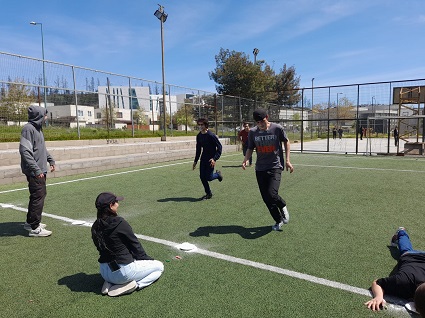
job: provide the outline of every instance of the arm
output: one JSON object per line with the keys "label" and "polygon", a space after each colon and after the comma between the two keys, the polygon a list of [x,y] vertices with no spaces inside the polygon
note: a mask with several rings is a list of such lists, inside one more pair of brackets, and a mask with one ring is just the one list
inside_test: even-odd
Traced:
{"label": "arm", "polygon": [[198,161],[201,154],[201,145],[198,139],[199,139],[199,133],[198,136],[196,138],[197,142],[196,143],[196,151],[195,158],[193,164],[193,168],[192,166],[193,170],[194,170],[196,166]]}
{"label": "arm", "polygon": [[371,287],[372,293],[374,298],[364,304],[370,309],[374,311],[379,311],[385,304],[386,303],[383,297],[384,295],[384,291],[380,285],[378,285],[376,280],[374,280]]}
{"label": "arm", "polygon": [[21,154],[21,159],[24,164],[24,166],[28,168],[28,170],[32,172],[36,177],[40,178],[44,177],[44,174],[39,167],[34,157],[33,148],[33,140],[31,132],[27,129],[23,128],[19,148],[20,156]]}
{"label": "arm", "polygon": [[211,134],[211,136],[213,140],[215,147],[216,151],[214,155],[214,157],[209,160],[211,167],[214,167],[216,162],[221,156],[222,150],[222,146],[217,136],[213,134]]}
{"label": "arm", "polygon": [[119,225],[120,229],[119,228],[120,232],[121,233],[123,238],[123,242],[126,246],[132,255],[135,260],[151,260],[154,258],[152,258],[148,255],[147,254],[140,243],[140,242],[135,235],[131,227],[127,221],[123,220]]}
{"label": "arm", "polygon": [[50,171],[53,172],[55,171],[55,162],[53,158],[47,150],[47,160],[50,166]]}
{"label": "arm", "polygon": [[247,149],[246,154],[242,163],[242,167],[245,171],[246,167],[246,165],[249,160],[249,159],[252,155],[253,151],[253,149]]}
{"label": "arm", "polygon": [[295,170],[290,162],[290,144],[289,140],[286,141],[283,142],[283,143],[285,151],[285,160],[286,168],[287,172],[289,168],[290,173],[291,173]]}

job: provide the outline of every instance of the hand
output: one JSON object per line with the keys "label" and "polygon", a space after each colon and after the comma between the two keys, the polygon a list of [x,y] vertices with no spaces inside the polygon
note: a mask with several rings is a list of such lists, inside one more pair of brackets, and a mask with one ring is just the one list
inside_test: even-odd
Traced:
{"label": "hand", "polygon": [[55,165],[51,165],[50,167],[50,171],[53,172],[55,171]]}
{"label": "hand", "polygon": [[247,160],[244,160],[242,163],[242,169],[245,170],[246,168]]}
{"label": "hand", "polygon": [[44,173],[40,173],[40,174],[35,177],[37,178],[41,178],[39,179],[44,178]]}
{"label": "hand", "polygon": [[193,165],[193,169],[192,167],[193,171],[196,167],[197,163],[194,162]]}
{"label": "hand", "polygon": [[289,170],[291,174],[294,170],[294,169],[292,165],[289,161],[286,161],[286,171],[287,171]]}
{"label": "hand", "polygon": [[209,161],[211,167],[215,167],[216,162],[215,161],[215,160],[211,158]]}
{"label": "hand", "polygon": [[371,300],[365,303],[366,306],[373,311],[378,311],[381,309],[385,308],[386,304],[386,301],[381,297],[376,297]]}

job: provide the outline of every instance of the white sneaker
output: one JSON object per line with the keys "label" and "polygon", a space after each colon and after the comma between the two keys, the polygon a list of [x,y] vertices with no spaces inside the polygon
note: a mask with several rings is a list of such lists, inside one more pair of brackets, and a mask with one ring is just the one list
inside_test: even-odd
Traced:
{"label": "white sneaker", "polygon": [[34,237],[46,237],[51,235],[52,233],[51,231],[44,229],[40,226],[38,228],[34,230],[30,230],[29,232],[29,236]]}
{"label": "white sneaker", "polygon": [[276,231],[280,231],[282,226],[283,226],[284,222],[282,220],[280,223],[276,223],[276,224],[272,226],[272,230]]}
{"label": "white sneaker", "polygon": [[[25,221],[24,228],[26,230],[31,231],[32,229],[30,224],[26,222]],[[43,229],[45,229],[47,225],[43,223],[39,223],[39,226]]]}
{"label": "white sneaker", "polygon": [[104,295],[108,294],[109,290],[112,286],[113,285],[105,280],[103,285],[101,289],[101,294]]}
{"label": "white sneaker", "polygon": [[282,208],[281,213],[283,220],[281,221],[285,224],[288,224],[289,220],[289,213],[287,209],[287,206],[286,206]]}
{"label": "white sneaker", "polygon": [[137,284],[134,280],[130,282],[125,284],[121,284],[113,285],[109,288],[108,295],[109,296],[114,297],[131,293],[137,288]]}

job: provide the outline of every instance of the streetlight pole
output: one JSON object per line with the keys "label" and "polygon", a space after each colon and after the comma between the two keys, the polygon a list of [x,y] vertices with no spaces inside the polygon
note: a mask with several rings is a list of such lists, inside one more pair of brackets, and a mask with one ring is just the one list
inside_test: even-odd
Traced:
{"label": "streetlight pole", "polygon": [[43,78],[43,83],[44,101],[44,106],[47,110],[46,93],[46,83],[45,70],[45,66],[44,47],[44,41],[43,28],[43,24],[38,22],[31,21],[30,24],[33,25],[40,25],[41,35],[42,50],[42,54]]}
{"label": "streetlight pole", "polygon": [[[313,105],[314,107],[313,98],[314,93],[313,95],[314,79],[316,78],[312,78],[311,83],[312,81],[311,90],[311,110],[312,118],[310,119],[314,119],[313,116],[314,118]],[[313,139],[313,121],[311,121],[310,129],[311,131],[311,139]]]}
{"label": "streetlight pole", "polygon": [[154,14],[160,21],[161,29],[161,41],[162,63],[162,79],[163,101],[163,112],[164,120],[163,118],[164,133],[163,137],[161,139],[162,141],[166,141],[166,101],[165,82],[165,78],[164,57],[164,42],[163,29],[163,25],[166,20],[168,16],[169,15],[165,13],[163,9],[164,9],[162,5],[159,5],[159,9],[156,10]]}
{"label": "streetlight pole", "polygon": [[336,104],[337,110],[337,126],[339,126],[339,102],[338,98],[340,94],[344,94],[342,93],[337,93],[337,106]]}
{"label": "streetlight pole", "polygon": [[[371,106],[372,110],[372,114],[374,118],[375,117],[374,106],[374,98],[376,103],[376,101],[375,96],[372,96]],[[375,118],[373,121],[373,130],[375,133]]]}

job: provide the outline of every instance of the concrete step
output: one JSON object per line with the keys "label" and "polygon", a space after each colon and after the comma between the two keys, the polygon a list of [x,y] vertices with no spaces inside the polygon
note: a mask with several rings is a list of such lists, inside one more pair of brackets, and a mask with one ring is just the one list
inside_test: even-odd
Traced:
{"label": "concrete step", "polygon": [[[49,144],[47,144],[48,149],[54,157],[56,162],[56,171],[48,174],[48,179],[53,178],[79,174],[98,172],[120,168],[139,166],[164,162],[170,162],[183,159],[187,159],[192,162],[195,155],[195,147],[196,143],[192,140],[183,141],[181,140],[173,140],[175,141],[138,143],[109,144],[105,145],[65,146],[49,148]],[[12,161],[10,157],[7,165],[5,161],[1,160],[0,173],[0,184],[11,184],[19,182],[26,182],[26,178],[22,173],[20,167],[20,159],[18,150],[11,150],[17,152],[17,157]],[[233,152],[238,150],[237,145],[228,145],[229,139],[220,139],[223,145],[223,152]],[[81,158],[76,155],[69,155],[75,151],[84,153]],[[0,154],[6,153],[10,150],[5,150],[0,150]],[[54,150],[59,151],[55,155]]]}

